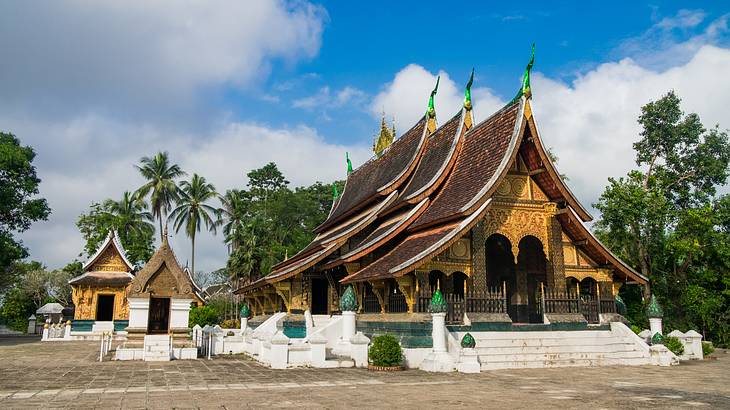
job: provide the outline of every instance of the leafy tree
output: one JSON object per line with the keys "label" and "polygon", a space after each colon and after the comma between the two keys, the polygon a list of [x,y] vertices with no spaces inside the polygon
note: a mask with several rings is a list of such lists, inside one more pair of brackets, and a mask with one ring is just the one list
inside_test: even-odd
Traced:
{"label": "leafy tree", "polygon": [[27,257],[28,253],[22,242],[16,240],[12,234],[27,231],[33,221],[46,220],[50,213],[50,209],[45,199],[36,197],[40,180],[36,174],[36,170],[32,163],[35,157],[35,153],[31,147],[21,145],[17,137],[10,133],[0,132],[0,291],[7,284],[12,282],[13,276],[12,268],[13,262]]}
{"label": "leafy tree", "polygon": [[239,247],[243,240],[246,220],[250,217],[250,196],[248,192],[234,189],[228,191],[220,198],[222,206],[219,210],[220,218],[216,225],[223,226],[224,241],[229,245],[231,253]]}
{"label": "leafy tree", "polygon": [[214,325],[220,323],[219,312],[213,308],[209,306],[198,306],[191,308],[189,316],[189,327],[193,327],[196,325],[200,325],[202,328],[206,325]]}
{"label": "leafy tree", "polygon": [[216,222],[218,210],[207,203],[218,196],[212,184],[206,182],[205,178],[193,173],[191,181],[182,181],[180,188],[180,192],[176,201],[176,207],[170,214],[169,219],[173,221],[175,231],[179,232],[180,228],[184,226],[186,235],[191,239],[192,250],[191,267],[191,271],[195,273],[195,241],[196,233],[200,231],[202,223],[209,230],[216,232]]}
{"label": "leafy tree", "polygon": [[[638,169],[632,170],[625,178],[609,179],[609,184],[595,205],[602,215],[594,227],[598,236],[617,254],[636,267],[651,280],[652,291],[666,308],[668,327],[699,327],[723,343],[730,341],[729,311],[730,297],[728,293],[730,256],[729,240],[730,214],[730,200],[725,197],[716,198],[716,187],[727,182],[730,147],[727,134],[717,128],[706,130],[697,114],[682,113],[679,97],[672,91],[660,99],[644,106],[638,121],[642,128],[639,141],[634,144]],[[635,320],[644,321],[642,310],[630,305],[638,303],[637,294],[622,290],[622,296],[628,296],[629,315],[636,314]]]}
{"label": "leafy tree", "polygon": [[28,319],[34,313],[36,309],[32,299],[21,290],[14,287],[4,296],[2,306],[0,309],[0,315],[9,328],[18,331],[27,331]]}
{"label": "leafy tree", "polygon": [[80,215],[76,224],[86,241],[85,252],[89,255],[93,255],[111,230],[116,230],[130,260],[139,265],[147,261],[153,253],[153,247],[154,227],[151,222],[153,220],[151,215],[147,210],[147,204],[139,197],[129,192],[124,192],[119,202],[107,198],[102,204],[96,203],[91,204],[89,213]]}
{"label": "leafy tree", "polygon": [[176,164],[172,164],[169,159],[167,152],[159,152],[153,157],[143,157],[140,161],[140,165],[136,166],[141,175],[148,181],[138,189],[137,194],[139,198],[143,198],[149,195],[152,215],[159,219],[159,226],[160,238],[162,241],[163,231],[163,220],[167,220],[167,214],[170,210],[174,201],[178,198],[179,190],[174,180],[187,174]]}

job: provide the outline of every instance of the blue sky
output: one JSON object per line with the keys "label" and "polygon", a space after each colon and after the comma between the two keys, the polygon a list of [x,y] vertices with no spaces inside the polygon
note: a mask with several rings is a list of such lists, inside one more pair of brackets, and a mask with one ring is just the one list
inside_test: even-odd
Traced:
{"label": "blue sky", "polygon": [[[245,172],[274,160],[295,186],[344,177],[344,151],[350,152],[356,166],[367,159],[382,110],[404,132],[423,111],[437,75],[442,79],[435,105],[441,121],[459,109],[464,85],[472,67],[476,69],[474,96],[476,119],[485,118],[515,94],[533,42],[537,44],[533,83],[535,114],[544,140],[559,155],[559,168],[571,178],[571,187],[587,206],[595,201],[609,178],[624,175],[633,165],[631,146],[638,133],[636,118],[640,106],[673,88],[683,97],[685,110],[698,112],[707,125],[729,126],[725,107],[730,106],[730,86],[724,77],[730,70],[729,4],[722,2],[693,2],[690,7],[680,2],[516,2],[471,2],[463,7],[450,2],[250,1],[128,2],[69,0],[43,3],[14,1],[0,2],[0,129],[13,132],[36,149],[41,191],[54,210],[51,218],[22,235],[33,257],[57,268],[78,256],[84,245],[74,223],[91,202],[120,197],[123,191],[136,189],[143,182],[132,166],[142,156],[165,150],[190,173],[201,173],[221,191],[246,185]],[[221,237],[201,233],[196,265],[204,270],[224,266],[226,256]],[[189,253],[189,242],[180,233],[172,242],[182,261]]]}

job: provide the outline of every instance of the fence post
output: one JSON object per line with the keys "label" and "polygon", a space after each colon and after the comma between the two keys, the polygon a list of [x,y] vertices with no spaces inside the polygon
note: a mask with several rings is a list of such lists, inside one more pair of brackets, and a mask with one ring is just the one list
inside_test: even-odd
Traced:
{"label": "fence post", "polygon": [[542,282],[540,283],[541,303],[541,309],[543,317],[543,322],[545,322],[546,313],[545,294],[544,283]]}
{"label": "fence post", "polygon": [[506,285],[506,281],[503,281],[502,291],[503,311],[502,313],[506,313],[508,312],[507,305],[507,300]]}

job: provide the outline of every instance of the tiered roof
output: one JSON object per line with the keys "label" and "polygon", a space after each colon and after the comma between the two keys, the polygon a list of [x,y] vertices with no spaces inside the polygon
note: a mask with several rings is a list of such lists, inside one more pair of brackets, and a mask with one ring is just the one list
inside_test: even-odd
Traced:
{"label": "tiered roof", "polygon": [[130,261],[116,231],[112,230],[108,234],[104,241],[97,250],[83,265],[84,273],[69,280],[69,284],[74,285],[117,286],[126,286],[134,277],[132,273],[134,266]]}
{"label": "tiered roof", "polygon": [[596,262],[613,267],[616,272],[643,283],[649,281],[616,257],[592,235],[583,223],[592,219],[557,172],[542,143],[532,113],[529,92],[522,91],[514,100],[485,120],[473,126],[470,98],[461,111],[429,135],[426,116],[382,153],[364,164],[349,175],[342,195],[335,203],[326,221],[314,230],[318,235],[311,244],[294,257],[275,266],[271,274],[236,292],[241,292],[290,277],[309,268],[329,269],[348,262],[355,262],[367,255],[374,255],[374,260],[342,279],[343,283],[398,277],[414,270],[445,250],[483,218],[495,191],[519,154],[532,177],[548,198],[559,205],[558,219],[571,239],[581,242],[587,254]]}

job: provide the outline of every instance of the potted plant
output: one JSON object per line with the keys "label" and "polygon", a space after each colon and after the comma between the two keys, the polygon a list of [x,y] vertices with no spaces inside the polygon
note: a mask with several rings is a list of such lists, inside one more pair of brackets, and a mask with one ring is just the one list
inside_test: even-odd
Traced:
{"label": "potted plant", "polygon": [[368,352],[368,358],[369,362],[368,369],[380,371],[398,371],[403,369],[401,364],[403,357],[401,347],[398,340],[394,336],[386,334],[374,338]]}

